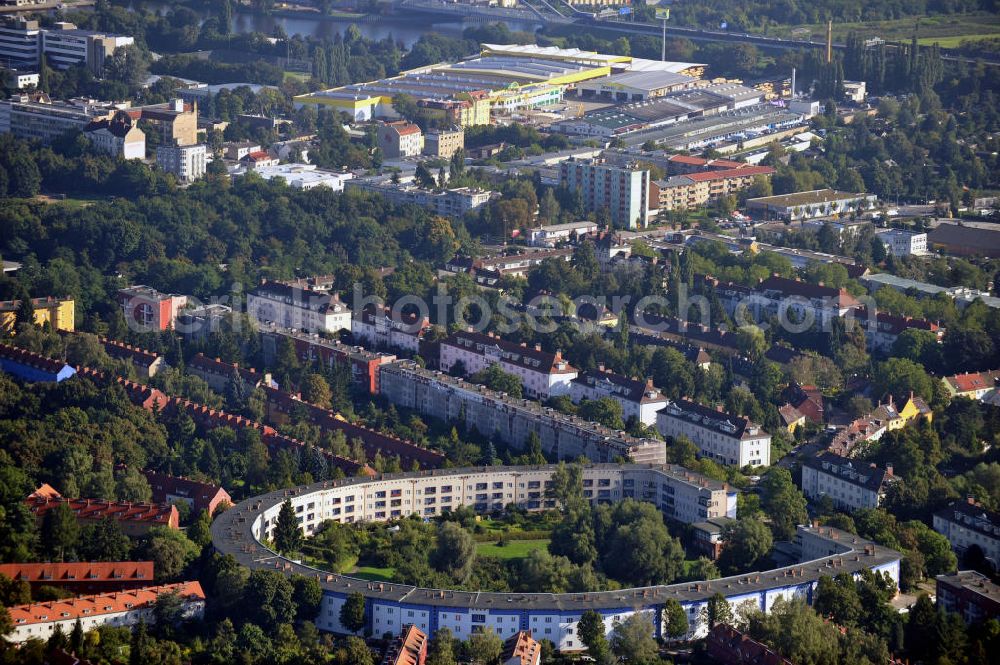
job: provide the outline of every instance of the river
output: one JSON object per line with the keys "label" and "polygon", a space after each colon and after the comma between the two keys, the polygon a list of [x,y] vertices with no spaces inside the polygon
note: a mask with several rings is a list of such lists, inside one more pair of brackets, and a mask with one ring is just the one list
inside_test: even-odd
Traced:
{"label": "river", "polygon": [[[233,15],[232,28],[236,33],[258,32],[270,35],[279,24],[286,34],[330,38],[339,33],[343,34],[349,25],[355,24],[363,36],[377,40],[391,37],[409,49],[424,33],[433,32],[459,37],[465,28],[475,24],[464,24],[460,22],[434,22],[427,18],[407,19],[395,17],[359,20],[301,17],[273,16],[240,12]],[[505,21],[511,30],[533,33],[541,25],[517,21]],[[142,6],[153,11],[162,12],[170,8],[171,4],[163,2],[144,2]]]}

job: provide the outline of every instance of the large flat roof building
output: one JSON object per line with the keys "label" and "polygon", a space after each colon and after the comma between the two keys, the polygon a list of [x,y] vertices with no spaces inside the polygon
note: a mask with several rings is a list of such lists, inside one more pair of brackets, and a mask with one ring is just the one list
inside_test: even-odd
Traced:
{"label": "large flat roof building", "polygon": [[822,189],[803,192],[750,199],[746,203],[748,213],[755,217],[793,221],[827,217],[837,214],[849,213],[860,205],[871,207],[875,205],[877,197],[872,194],[843,192],[830,189]]}

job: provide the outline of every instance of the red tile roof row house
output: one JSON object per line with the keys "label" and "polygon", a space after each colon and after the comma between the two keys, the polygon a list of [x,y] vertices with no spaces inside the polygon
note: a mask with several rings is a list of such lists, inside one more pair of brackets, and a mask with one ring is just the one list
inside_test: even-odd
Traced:
{"label": "red tile roof row house", "polygon": [[[118,377],[110,377],[103,372],[89,368],[82,368],[80,374],[99,383],[115,382],[123,386],[130,400],[135,404],[149,411],[168,413],[182,411],[191,417],[199,427],[210,429],[221,426],[233,429],[252,429],[260,432],[262,441],[273,455],[282,450],[304,451],[307,445],[302,442],[281,434],[271,427],[239,415],[233,414],[182,398],[169,396],[159,390]],[[350,477],[360,474],[374,475],[374,470],[353,460],[320,449],[327,461]]]}
{"label": "red tile roof row house", "polygon": [[505,665],[541,665],[541,644],[532,637],[532,631],[526,631],[519,631],[506,640],[501,656],[501,662]]}
{"label": "red tile roof row house", "polygon": [[384,655],[380,665],[424,665],[426,659],[428,647],[428,635],[412,624],[404,626],[399,636],[391,642]]}
{"label": "red tile roof row house", "polygon": [[352,346],[338,341],[317,336],[275,329],[261,334],[266,355],[270,349],[276,350],[281,340],[285,337],[291,341],[297,357],[304,363],[320,362],[324,367],[345,366],[350,370],[352,382],[370,394],[378,394],[378,374],[381,365],[396,360],[395,355],[368,350],[360,346]]}
{"label": "red tile roof row house", "polygon": [[69,378],[75,374],[76,370],[70,365],[63,361],[49,358],[25,349],[5,344],[0,344],[0,369],[23,380],[33,382],[60,382]]}
{"label": "red tile roof row house", "polygon": [[154,376],[165,363],[163,359],[159,354],[119,341],[101,337],[99,341],[107,354],[113,358],[130,362],[141,376],[150,377]]}
{"label": "red tile roof row house", "polygon": [[231,363],[223,361],[219,358],[210,358],[199,352],[188,363],[186,368],[188,372],[202,378],[214,390],[221,393],[225,391],[234,374],[238,372],[243,381],[252,389],[264,385],[274,388],[278,387],[276,382],[274,382],[269,372],[258,373],[254,368],[240,367],[239,363]]}
{"label": "red tile roof row house", "polygon": [[717,624],[709,632],[706,639],[707,653],[711,660],[722,665],[793,665],[791,661],[783,657],[766,645],[755,640],[726,624]]}
{"label": "red tile roof row house", "polygon": [[44,485],[26,498],[25,503],[40,524],[46,513],[62,504],[67,504],[73,512],[78,522],[83,524],[96,522],[109,517],[118,522],[125,534],[131,536],[142,536],[155,526],[162,526],[174,529],[179,528],[179,515],[176,506],[163,504],[120,502],[84,498],[68,499],[60,495],[48,485]]}
{"label": "red tile roof row house", "polygon": [[205,594],[199,582],[191,581],[174,584],[146,587],[129,591],[102,594],[77,598],[15,606],[7,608],[15,630],[6,637],[16,644],[25,642],[33,638],[45,640],[53,634],[57,626],[66,634],[70,634],[77,620],[81,622],[84,632],[103,625],[134,626],[141,621],[148,624],[156,623],[156,616],[153,610],[158,596],[169,593],[176,593],[181,597],[183,604],[182,616],[187,619],[200,618],[204,614]]}
{"label": "red tile roof row house", "polygon": [[342,432],[349,442],[357,439],[361,441],[367,458],[372,460],[378,453],[384,458],[399,457],[401,465],[407,469],[415,463],[423,469],[442,467],[446,458],[443,454],[417,445],[412,442],[356,424],[349,422],[334,412],[304,401],[297,395],[274,389],[266,389],[268,418],[275,422],[280,422],[287,419],[289,414],[296,410],[303,413],[312,424],[327,432]]}
{"label": "red tile roof row house", "polygon": [[28,563],[0,564],[0,575],[4,575],[12,580],[25,582],[33,588],[44,585],[64,588],[76,593],[95,593],[122,590],[148,586],[154,575],[154,561],[121,561],[116,562]]}

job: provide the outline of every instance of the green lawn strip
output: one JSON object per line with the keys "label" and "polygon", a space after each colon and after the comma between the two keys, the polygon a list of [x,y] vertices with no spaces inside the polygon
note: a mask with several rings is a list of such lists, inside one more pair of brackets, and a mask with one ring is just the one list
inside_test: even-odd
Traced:
{"label": "green lawn strip", "polygon": [[502,559],[515,559],[526,558],[532,551],[548,549],[549,539],[540,539],[538,540],[525,540],[519,541],[511,540],[501,547],[495,543],[481,542],[476,544],[477,554]]}
{"label": "green lawn strip", "polygon": [[394,569],[390,567],[362,566],[357,566],[352,570],[345,574],[370,581],[378,581],[389,582],[393,581]]}

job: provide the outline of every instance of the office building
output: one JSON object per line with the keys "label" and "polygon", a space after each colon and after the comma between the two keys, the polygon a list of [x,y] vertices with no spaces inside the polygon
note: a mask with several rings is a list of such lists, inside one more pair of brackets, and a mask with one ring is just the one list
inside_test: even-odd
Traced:
{"label": "office building", "polygon": [[505,372],[516,376],[522,385],[525,396],[540,399],[569,394],[572,380],[578,376],[578,370],[562,358],[561,352],[549,353],[541,350],[540,345],[529,346],[505,340],[492,333],[482,333],[459,330],[440,342],[439,368],[445,372],[460,372],[467,377],[496,364]]}
{"label": "office building", "polygon": [[0,26],[0,62],[8,66],[39,69],[43,55],[53,68],[66,69],[72,66],[85,65],[96,77],[103,74],[105,63],[119,47],[134,45],[134,37],[78,29],[74,24],[67,22],[55,22],[51,28],[41,28],[37,21],[16,17],[5,19]]}
{"label": "office building", "polygon": [[247,314],[259,324],[273,324],[281,327],[309,332],[337,333],[341,330],[351,330],[351,311],[340,299],[339,294],[310,283],[307,279],[288,282],[264,281],[247,294]]}
{"label": "office building", "polygon": [[698,447],[700,456],[706,457],[724,465],[745,466],[768,466],[770,462],[770,450],[771,436],[758,425],[743,417],[733,415],[684,399],[669,401],[665,408],[657,412],[657,429],[663,435],[672,439],[685,436]]}
{"label": "office building", "polygon": [[109,103],[83,99],[75,99],[67,101],[53,101],[44,92],[14,94],[9,99],[0,101],[0,133],[10,133],[17,137],[36,140],[46,143],[70,133],[83,130],[94,121],[110,119],[118,107]]}
{"label": "office building", "polygon": [[406,121],[396,121],[378,125],[377,134],[378,145],[386,158],[395,159],[420,155],[424,147],[424,136],[419,126]]}
{"label": "office building", "polygon": [[597,232],[598,227],[596,223],[588,221],[580,221],[542,226],[529,231],[529,241],[532,246],[551,247],[560,242],[571,240]]}
{"label": "office building", "polygon": [[829,497],[838,510],[853,511],[868,508],[873,509],[881,506],[885,498],[887,489],[897,479],[893,476],[891,464],[882,470],[875,465],[839,456],[829,452],[825,452],[816,457],[809,457],[803,462],[801,488],[807,498],[814,501]]}
{"label": "office building", "polygon": [[652,193],[656,186],[651,184],[648,170],[634,165],[621,167],[613,165],[602,160],[588,159],[568,159],[560,163],[560,185],[580,193],[586,210],[595,212],[606,211],[611,223],[620,228],[635,229],[644,227],[649,219],[656,215],[659,199],[657,194]]}
{"label": "office building", "polygon": [[47,640],[59,629],[63,635],[71,635],[78,620],[85,633],[105,625],[132,628],[139,624],[155,624],[157,615],[155,608],[158,597],[168,593],[176,593],[181,597],[180,618],[184,620],[196,620],[204,617],[205,595],[199,582],[194,581],[160,586],[150,586],[127,591],[21,605],[8,608],[14,630],[5,637],[15,644],[22,644],[30,639]]}
{"label": "office building", "polygon": [[189,183],[201,178],[207,173],[207,149],[205,145],[162,145],[157,148],[157,164],[159,168],[168,173],[173,173],[182,183]]}

